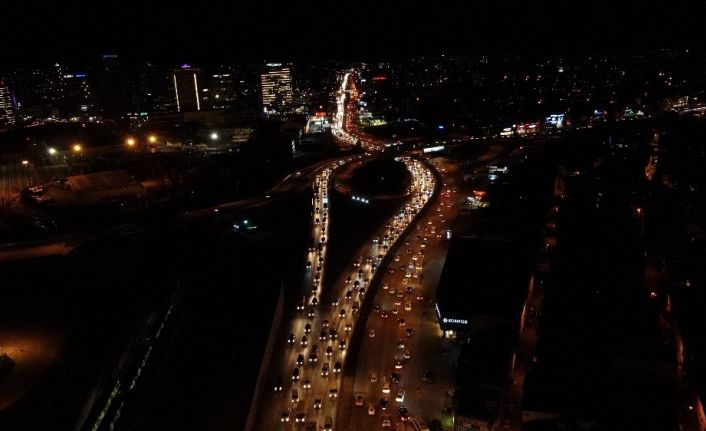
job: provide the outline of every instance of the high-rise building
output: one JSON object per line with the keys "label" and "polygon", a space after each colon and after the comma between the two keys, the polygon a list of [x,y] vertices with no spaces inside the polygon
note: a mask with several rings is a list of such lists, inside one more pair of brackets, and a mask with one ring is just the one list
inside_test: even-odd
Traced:
{"label": "high-rise building", "polygon": [[278,63],[267,63],[265,72],[261,74],[262,107],[265,114],[286,112],[290,107],[293,99],[291,71],[289,66]]}
{"label": "high-rise building", "polygon": [[209,80],[210,84],[208,89],[208,93],[210,101],[210,106],[214,109],[230,109],[235,106],[237,98],[237,83],[234,72],[231,68],[225,67],[221,67],[213,73],[212,73]]}
{"label": "high-rise building", "polygon": [[199,69],[192,68],[187,64],[183,64],[180,69],[175,69],[172,76],[173,78],[177,110],[179,112],[199,111],[201,108],[198,79]]}
{"label": "high-rise building", "polygon": [[143,62],[138,69],[139,107],[141,112],[156,113],[160,112],[163,113],[176,111],[176,105],[174,83],[172,76],[173,72],[172,68],[165,68],[150,62]]}
{"label": "high-rise building", "polygon": [[90,87],[85,73],[81,72],[68,73],[63,75],[63,96],[60,105],[61,112],[65,114],[74,115],[81,113],[85,114],[92,111],[92,100]]}
{"label": "high-rise building", "polygon": [[104,116],[111,118],[119,118],[130,112],[137,110],[138,100],[136,92],[136,84],[134,81],[135,75],[131,68],[123,64],[120,60],[119,56],[115,54],[106,54],[101,56],[101,60],[100,69],[95,77],[97,79],[96,86],[97,99],[100,109]]}
{"label": "high-rise building", "polygon": [[5,85],[4,81],[0,80],[0,127],[14,124],[15,120],[15,108],[14,99],[11,93],[9,88]]}

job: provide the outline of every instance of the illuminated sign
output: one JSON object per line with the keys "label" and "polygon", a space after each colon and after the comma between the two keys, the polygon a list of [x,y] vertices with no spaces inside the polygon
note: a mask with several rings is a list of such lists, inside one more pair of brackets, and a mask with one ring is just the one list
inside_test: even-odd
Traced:
{"label": "illuminated sign", "polygon": [[442,321],[444,323],[449,323],[467,325],[469,320],[463,319],[447,318],[443,318]]}
{"label": "illuminated sign", "polygon": [[558,128],[562,127],[564,122],[564,114],[553,114],[546,118],[546,123],[556,126]]}
{"label": "illuminated sign", "polygon": [[387,79],[387,77],[385,76],[375,76],[371,79],[374,81],[383,81]]}
{"label": "illuminated sign", "polygon": [[442,146],[437,146],[425,148],[423,149],[423,153],[428,153],[442,151],[445,149],[445,146],[441,145]]}
{"label": "illuminated sign", "polygon": [[191,65],[185,63],[180,66],[181,69],[187,69],[191,68]]}
{"label": "illuminated sign", "polygon": [[326,116],[326,112],[316,112],[315,115],[317,117],[324,117]]}

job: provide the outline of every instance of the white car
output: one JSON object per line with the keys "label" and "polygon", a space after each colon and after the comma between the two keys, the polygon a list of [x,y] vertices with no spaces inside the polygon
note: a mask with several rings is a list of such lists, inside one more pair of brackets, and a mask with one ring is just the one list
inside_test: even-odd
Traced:
{"label": "white car", "polygon": [[404,398],[406,393],[404,389],[400,389],[397,394],[395,399],[396,401],[401,403],[404,402]]}
{"label": "white car", "polygon": [[361,407],[364,405],[364,396],[362,393],[358,393],[355,398],[355,405]]}
{"label": "white car", "polygon": [[369,333],[369,337],[372,338],[374,338],[376,334],[375,331],[375,329],[370,329]]}

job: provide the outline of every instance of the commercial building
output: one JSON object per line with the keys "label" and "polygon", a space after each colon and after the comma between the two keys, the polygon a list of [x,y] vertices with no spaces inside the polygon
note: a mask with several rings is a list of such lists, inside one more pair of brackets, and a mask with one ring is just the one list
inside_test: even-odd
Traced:
{"label": "commercial building", "polygon": [[497,421],[499,404],[510,372],[514,346],[516,341],[516,332],[507,327],[498,327],[477,333],[462,347],[458,360],[458,370],[456,388],[453,399],[454,425],[454,431],[467,431],[471,430],[484,431],[492,430]]}
{"label": "commercial building", "polygon": [[200,111],[201,107],[198,77],[200,70],[193,68],[187,64],[183,64],[180,69],[174,70],[172,75],[174,84],[176,105],[178,112]]}
{"label": "commercial building", "polygon": [[477,331],[498,326],[517,327],[525,298],[534,261],[531,247],[526,242],[514,241],[505,237],[465,237],[461,234],[454,235],[441,276],[437,293],[436,311],[441,329],[450,337],[461,336],[466,337]]}
{"label": "commercial building", "polygon": [[231,109],[235,107],[237,99],[237,82],[234,71],[229,68],[222,67],[210,76],[209,81],[209,85],[207,95],[212,109]]}
{"label": "commercial building", "polygon": [[10,91],[9,87],[5,85],[4,81],[0,80],[0,127],[5,127],[5,126],[14,124],[16,115],[14,99]]}
{"label": "commercial building", "polygon": [[265,72],[261,74],[262,109],[265,114],[274,114],[287,112],[291,106],[293,98],[291,71],[289,66],[278,63],[267,63]]}
{"label": "commercial building", "polygon": [[86,114],[92,111],[92,99],[91,90],[85,73],[81,72],[76,72],[72,73],[67,73],[63,75],[64,84],[62,101],[61,106],[61,111],[68,115]]}
{"label": "commercial building", "polygon": [[95,84],[96,102],[102,115],[108,118],[122,118],[129,112],[133,112],[137,110],[139,102],[139,98],[137,94],[137,87],[136,76],[132,67],[125,64],[117,54],[105,54],[101,56],[100,70],[92,80]]}

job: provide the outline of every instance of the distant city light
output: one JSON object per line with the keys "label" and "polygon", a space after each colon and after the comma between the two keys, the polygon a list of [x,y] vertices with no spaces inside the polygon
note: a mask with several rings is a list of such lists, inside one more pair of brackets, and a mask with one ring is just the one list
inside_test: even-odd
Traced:
{"label": "distant city light", "polygon": [[442,151],[445,149],[445,146],[441,145],[442,146],[437,146],[425,148],[423,149],[423,153],[428,153]]}

